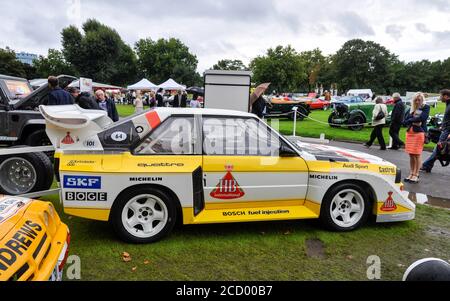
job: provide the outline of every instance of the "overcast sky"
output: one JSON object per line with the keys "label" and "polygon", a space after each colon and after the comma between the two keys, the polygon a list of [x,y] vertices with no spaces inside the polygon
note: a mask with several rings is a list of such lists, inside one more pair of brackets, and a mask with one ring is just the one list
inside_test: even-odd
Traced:
{"label": "overcast sky", "polygon": [[0,0],[0,48],[8,46],[17,51],[23,51],[46,55],[48,48],[61,48],[61,30],[71,24],[81,25],[84,20],[94,18],[116,29],[125,41],[132,46],[138,39],[149,37],[153,39],[175,37],[181,39],[199,59],[198,70],[202,72],[223,58],[240,59],[247,64],[253,57],[264,54],[269,47],[291,44],[299,51],[310,50],[319,47],[326,54],[331,54],[340,48],[345,41],[354,38],[360,38],[377,42],[399,55],[402,60],[409,61],[425,59],[434,60],[450,58],[450,0],[229,0],[46,0]]}

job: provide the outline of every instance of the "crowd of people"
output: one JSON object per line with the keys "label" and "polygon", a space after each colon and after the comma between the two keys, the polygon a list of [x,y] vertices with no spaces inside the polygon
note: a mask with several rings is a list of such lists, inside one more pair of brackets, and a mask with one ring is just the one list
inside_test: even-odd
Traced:
{"label": "crowd of people", "polygon": [[77,104],[82,108],[88,110],[102,110],[106,111],[109,117],[115,122],[119,120],[119,115],[115,104],[125,104],[134,105],[135,109],[135,113],[141,113],[147,108],[164,107],[171,103],[172,107],[184,108],[188,107],[195,108],[202,108],[200,100],[202,96],[196,95],[189,102],[187,92],[179,90],[170,101],[171,95],[166,93],[163,89],[159,89],[157,92],[151,91],[144,93],[140,91],[130,91],[126,93],[107,94],[106,92],[100,89],[94,92],[94,96],[86,92],[80,92],[80,89],[76,87],[70,87],[65,90],[60,87],[58,78],[51,75],[48,79],[48,86],[50,90],[47,105],[68,105]]}
{"label": "crowd of people", "polygon": [[[422,156],[424,145],[429,142],[427,137],[428,129],[428,119],[430,115],[430,106],[426,104],[424,94],[420,92],[415,94],[411,102],[411,107],[409,111],[405,112],[406,107],[401,98],[399,93],[395,93],[393,97],[395,105],[391,114],[391,122],[389,132],[392,142],[391,150],[398,150],[404,148],[410,159],[410,171],[409,176],[404,179],[405,182],[416,184],[420,182],[420,171],[428,173],[432,170],[437,159],[438,153],[441,145],[436,146],[431,157],[422,164]],[[383,129],[387,122],[388,110],[381,97],[376,97],[372,120],[373,129],[369,140],[365,145],[369,149],[377,138],[381,150],[386,150],[386,143],[383,136]],[[450,140],[450,90],[442,90],[440,93],[441,101],[447,104],[443,120],[442,131],[439,144]],[[403,125],[407,128],[406,132],[405,143],[400,138],[400,130]]]}

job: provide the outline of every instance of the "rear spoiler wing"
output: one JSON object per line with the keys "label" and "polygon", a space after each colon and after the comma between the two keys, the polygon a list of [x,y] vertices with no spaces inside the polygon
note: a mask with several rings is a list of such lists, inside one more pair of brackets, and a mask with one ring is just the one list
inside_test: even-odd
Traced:
{"label": "rear spoiler wing", "polygon": [[40,105],[39,109],[46,122],[46,132],[52,144],[56,149],[73,150],[103,150],[97,135],[114,122],[107,116],[107,112],[100,110],[85,110],[77,105],[51,106],[46,106]]}

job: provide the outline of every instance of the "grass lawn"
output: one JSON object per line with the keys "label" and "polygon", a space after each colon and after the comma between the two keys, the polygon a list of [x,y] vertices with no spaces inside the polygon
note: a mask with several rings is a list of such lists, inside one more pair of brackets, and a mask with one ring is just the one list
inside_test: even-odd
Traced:
{"label": "grass lawn", "polygon": [[[371,222],[360,230],[348,233],[335,233],[322,230],[318,221],[300,221],[239,224],[184,226],[177,228],[171,236],[158,243],[146,245],[125,244],[118,240],[107,223],[91,221],[65,215],[62,211],[56,196],[52,199],[62,219],[70,227],[72,239],[70,253],[81,258],[81,280],[366,280],[367,256],[376,255],[381,258],[381,280],[400,280],[407,267],[416,260],[428,257],[436,257],[450,260],[448,251],[450,247],[450,211],[426,206],[418,206],[416,220],[408,222],[392,224],[376,224]],[[131,256],[131,262],[123,262],[121,256],[122,252],[128,252]]]}
{"label": "grass lawn", "polygon": [[[323,123],[320,123],[310,119],[306,119],[303,121],[297,123],[296,130],[297,135],[305,137],[319,138],[322,133],[325,133],[326,139],[333,140],[350,141],[361,142],[365,142],[369,139],[372,129],[368,127],[356,132],[346,128],[331,128],[328,124],[328,118],[332,111],[315,110],[311,113],[310,117]],[[293,135],[293,121],[286,119],[281,119],[279,122],[279,131],[285,135]],[[130,105],[118,105],[119,116],[124,117],[132,115],[134,112],[134,107]],[[431,117],[438,113],[443,113],[445,110],[445,104],[439,103],[437,108],[432,108],[431,113]],[[385,128],[383,131],[386,143],[389,143],[389,129]],[[406,134],[406,128],[402,128],[400,136],[404,141]],[[425,147],[428,149],[434,149],[435,143],[431,143]],[[268,122],[274,125],[274,124],[273,120]]]}

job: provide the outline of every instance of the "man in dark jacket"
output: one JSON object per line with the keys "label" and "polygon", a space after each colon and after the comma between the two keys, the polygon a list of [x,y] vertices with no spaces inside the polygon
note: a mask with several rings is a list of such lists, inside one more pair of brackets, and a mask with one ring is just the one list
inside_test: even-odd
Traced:
{"label": "man in dark jacket", "polygon": [[96,101],[90,94],[85,92],[81,93],[80,93],[79,89],[74,87],[69,87],[68,91],[72,96],[75,100],[75,103],[79,105],[82,108],[88,110],[100,110],[100,108]]}
{"label": "man in dark jacket", "polygon": [[178,108],[186,108],[187,106],[187,95],[184,95],[181,90],[180,90],[174,98],[173,105],[173,107]]}
{"label": "man in dark jacket", "polygon": [[163,90],[164,89],[160,88],[157,93],[156,98],[157,103],[157,107],[164,107],[164,105]]}
{"label": "man in dark jacket", "polygon": [[68,92],[64,90],[59,87],[59,81],[57,77],[51,76],[48,79],[48,86],[50,90],[47,105],[51,106],[56,105],[72,105],[74,104],[74,100],[72,97]]}
{"label": "man in dark jacket", "polygon": [[109,117],[115,122],[119,121],[119,116],[116,107],[115,102],[111,99],[107,98],[104,91],[100,90],[99,90],[95,93],[97,101],[97,102],[101,110],[103,110],[107,112]]}
{"label": "man in dark jacket", "polygon": [[393,97],[395,105],[391,117],[391,122],[390,129],[389,133],[392,138],[393,142],[392,146],[390,149],[394,150],[398,150],[404,146],[404,142],[399,138],[400,129],[404,120],[405,110],[405,106],[401,98],[399,93],[393,93]]}
{"label": "man in dark jacket", "polygon": [[[442,133],[440,137],[439,142],[445,142],[450,140],[450,90],[445,89],[440,92],[441,96],[441,101],[446,103],[446,107],[442,127]],[[433,152],[429,159],[424,162],[422,166],[421,171],[428,173],[431,172],[437,159],[438,153],[438,147],[436,147]]]}

